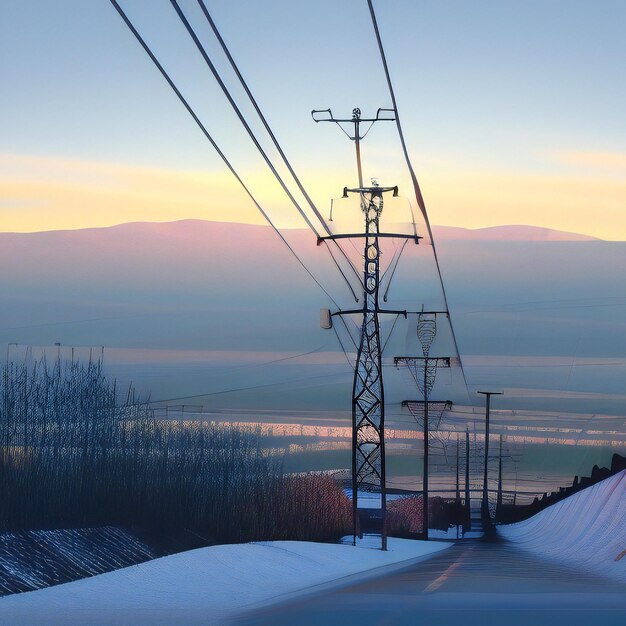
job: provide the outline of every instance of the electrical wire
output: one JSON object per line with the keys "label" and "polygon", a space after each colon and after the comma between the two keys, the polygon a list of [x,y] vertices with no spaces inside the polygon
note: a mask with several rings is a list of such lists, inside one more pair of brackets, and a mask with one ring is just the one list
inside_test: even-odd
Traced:
{"label": "electrical wire", "polygon": [[[396,99],[389,71],[385,53],[372,0],[367,0],[370,14],[389,91],[395,115],[396,125],[406,163],[410,174],[418,204],[423,216],[431,243],[435,262],[446,310],[450,325],[452,337],[462,375],[469,399],[470,395],[467,381],[449,308],[447,294],[439,261],[432,230],[426,207],[416,175],[410,159],[401,123]],[[414,216],[411,208],[415,236],[417,236]]]}
{"label": "electrical wire", "polygon": [[224,153],[215,141],[167,72],[146,43],[116,0],[110,0],[111,3],[151,60],[198,126],[226,166],[236,179],[250,199],[264,218],[280,238],[299,263],[307,273],[333,303],[336,307],[340,306],[308,268],[285,238],[253,195]]}
{"label": "electrical wire", "polygon": [[[197,48],[231,106],[272,173],[292,203],[319,240],[320,236],[310,220],[289,189],[260,143],[221,77],[218,71],[188,20],[176,0],[169,0],[195,44]],[[332,234],[325,220],[305,189],[265,117],[239,69],[209,12],[202,0],[197,1],[213,32],[256,112],[293,179],[325,231],[330,237]],[[354,290],[344,273],[336,262],[337,266],[349,289],[354,296]],[[333,240],[334,244],[351,266],[350,260],[339,244]]]}
{"label": "electrical wire", "polygon": [[307,192],[293,168],[264,115],[239,69],[226,44],[220,32],[210,14],[203,0],[197,0],[200,7],[215,36],[255,110],[267,132],[279,153],[288,170],[303,196],[324,228],[327,234],[331,234],[325,220]]}
{"label": "electrical wire", "polygon": [[[387,275],[391,268],[394,264],[396,257],[398,254],[400,247],[398,244],[396,239],[391,239],[394,249],[393,256],[392,254],[392,259],[382,273],[380,277],[380,283],[382,284],[386,275]],[[409,240],[404,240],[405,243]]]}
{"label": "electrical wire", "polygon": [[388,293],[392,283],[399,261],[406,246],[409,240],[404,240],[395,261],[388,283],[383,296],[383,301],[387,303],[388,297]]}
{"label": "electrical wire", "polygon": [[[289,199],[296,208],[309,227],[319,239],[319,233],[299,204],[276,169],[271,160],[261,145],[240,109],[237,105],[204,47],[197,36],[193,28],[178,4],[177,0],[170,0],[170,2],[189,34],[232,108],[260,154]],[[320,214],[324,228],[330,234],[327,226]]]}
{"label": "electrical wire", "polygon": [[[146,404],[152,404],[200,398],[207,396],[211,396],[220,395],[264,388],[268,388],[295,383],[321,379],[325,379],[331,377],[338,377],[336,372],[331,374],[326,374],[313,377],[309,376],[276,383],[271,383],[228,389],[179,397],[153,400],[148,400]],[[344,384],[340,381],[336,381],[330,384]],[[346,375],[351,372],[345,372]],[[142,403],[138,403],[140,406]]]}
{"label": "electrical wire", "polygon": [[[356,294],[352,286],[340,265],[336,259],[327,241],[325,241],[326,246],[329,254],[337,269],[340,273],[349,289],[356,303],[358,303],[359,299]],[[337,247],[341,250],[339,246]]]}
{"label": "electrical wire", "polygon": [[[344,326],[349,337],[356,351],[358,351],[358,345],[351,333],[347,323],[344,315],[340,315],[339,317]],[[361,326],[355,322],[350,318],[354,326],[356,331],[360,333]]]}
{"label": "electrical wire", "polygon": [[383,345],[381,352],[381,354],[384,354],[387,345],[393,333],[398,320],[400,318],[400,314],[396,314],[394,321],[391,328],[386,340]]}
{"label": "electrical wire", "polygon": [[354,367],[350,359],[342,341],[337,330],[335,326],[333,325],[332,327],[335,334],[348,364],[351,368]]}

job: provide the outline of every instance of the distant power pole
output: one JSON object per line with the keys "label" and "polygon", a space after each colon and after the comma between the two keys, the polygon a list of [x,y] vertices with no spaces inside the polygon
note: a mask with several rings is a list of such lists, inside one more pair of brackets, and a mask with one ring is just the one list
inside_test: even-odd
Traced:
{"label": "distant power pole", "polygon": [[427,540],[429,535],[428,529],[429,513],[429,406],[430,402],[429,397],[435,383],[437,370],[442,367],[447,368],[451,367],[451,357],[433,357],[429,356],[431,346],[436,334],[436,315],[441,312],[420,312],[418,317],[417,332],[418,339],[422,347],[423,356],[403,356],[394,358],[394,364],[407,366],[412,375],[418,388],[422,392],[424,408],[423,431],[423,444],[424,448],[423,461],[423,521],[422,528],[423,538]]}
{"label": "distant power pole", "polygon": [[496,515],[501,512],[501,508],[503,499],[503,495],[502,490],[503,489],[502,482],[502,434],[499,437],[499,456],[498,479],[497,501],[496,508]]}
{"label": "distant power pole", "polygon": [[459,469],[459,436],[457,432],[456,439],[456,487],[455,498],[458,506],[460,502],[460,492]]}
{"label": "distant power pole", "polygon": [[[359,494],[366,493],[372,498],[372,494],[379,494],[381,548],[385,551],[387,546],[386,527],[386,485],[384,423],[385,416],[382,353],[383,349],[380,334],[380,315],[386,313],[400,314],[405,312],[382,310],[379,305],[380,271],[380,254],[379,237],[390,237],[412,239],[418,244],[418,236],[380,232],[380,221],[384,204],[384,194],[391,193],[397,197],[398,187],[364,186],[361,161],[360,144],[365,135],[361,128],[362,123],[373,124],[380,121],[396,121],[391,109],[379,109],[375,118],[362,118],[360,109],[354,108],[351,118],[342,119],[333,117],[331,109],[311,111],[314,122],[331,122],[339,125],[355,144],[358,188],[344,188],[342,197],[347,198],[351,194],[358,194],[364,219],[364,231],[357,233],[341,233],[319,238],[318,244],[327,239],[364,239],[363,254],[362,309],[333,312],[323,326],[330,327],[332,315],[361,315],[360,335],[354,372],[352,399],[352,472],[353,536],[356,545],[358,509],[372,509],[371,505],[359,507]],[[347,132],[342,124],[350,128],[351,132]]]}
{"label": "distant power pole", "polygon": [[[428,530],[426,520],[428,520],[429,466],[429,457],[430,421],[431,415],[435,415],[434,421],[440,422],[444,413],[452,408],[452,402],[448,400],[444,401],[436,401],[404,400],[401,407],[407,407],[423,430],[424,447],[423,452],[423,484],[422,491],[423,507],[422,534],[424,538],[428,540]],[[422,357],[394,357],[395,365],[405,364],[414,376],[420,371],[420,363],[424,362]],[[426,389],[426,399],[429,393],[428,388],[433,386],[435,369],[431,365],[425,362],[432,373],[432,378],[428,378]],[[439,357],[431,360],[437,360],[439,367],[449,367],[450,359]],[[418,384],[419,389],[423,387]]]}
{"label": "distant power pole", "polygon": [[457,536],[457,540],[459,537],[459,528],[461,505],[460,489],[459,470],[459,435],[457,432],[456,437],[456,482],[455,505],[456,528]]}
{"label": "distant power pole", "polygon": [[486,526],[484,530],[487,531],[491,529],[491,518],[489,509],[488,492],[488,472],[489,450],[490,407],[491,395],[502,395],[502,392],[477,391],[478,393],[485,396],[486,400],[485,425],[485,439],[484,462],[483,491],[481,509],[481,515],[484,525]]}
{"label": "distant power pole", "polygon": [[470,484],[470,445],[469,428],[466,426],[465,443],[466,441],[465,458],[465,496],[466,520],[466,527],[469,532],[471,529],[471,517]]}

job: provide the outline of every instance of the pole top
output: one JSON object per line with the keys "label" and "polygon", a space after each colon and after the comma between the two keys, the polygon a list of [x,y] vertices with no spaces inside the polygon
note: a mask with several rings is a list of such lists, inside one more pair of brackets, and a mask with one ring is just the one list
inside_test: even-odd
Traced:
{"label": "pole top", "polygon": [[486,396],[497,395],[504,395],[504,393],[503,392],[487,391],[477,391],[478,394],[481,394]]}

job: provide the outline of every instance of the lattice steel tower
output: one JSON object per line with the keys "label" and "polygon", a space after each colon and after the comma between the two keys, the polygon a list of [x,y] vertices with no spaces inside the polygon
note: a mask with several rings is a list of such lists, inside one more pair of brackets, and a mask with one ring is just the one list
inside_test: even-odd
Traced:
{"label": "lattice steel tower", "polygon": [[332,122],[338,124],[350,124],[355,129],[353,134],[344,131],[355,144],[359,187],[351,189],[344,188],[343,197],[347,198],[349,194],[358,194],[364,219],[364,231],[360,233],[331,235],[319,239],[364,238],[363,254],[364,260],[362,288],[362,309],[339,311],[331,315],[351,315],[358,313],[362,315],[361,328],[355,365],[352,398],[352,481],[353,503],[353,534],[356,542],[359,509],[378,510],[382,550],[386,550],[386,493],[384,424],[385,418],[382,349],[380,330],[380,315],[387,313],[399,314],[404,312],[382,310],[379,305],[380,271],[380,237],[392,237],[412,239],[418,244],[418,236],[380,232],[380,221],[384,204],[384,194],[391,192],[397,196],[397,187],[364,186],[361,166],[360,143],[364,136],[360,129],[362,123],[374,124],[379,121],[395,121],[389,109],[379,109],[375,118],[362,119],[360,109],[355,108],[350,119],[335,119],[330,109],[313,111],[313,119],[317,122]]}
{"label": "lattice steel tower", "polygon": [[361,206],[365,220],[363,316],[354,374],[352,409],[354,446],[352,463],[353,485],[353,503],[355,519],[357,515],[359,490],[380,490],[382,548],[386,549],[385,519],[386,515],[384,423],[384,395],[382,353],[379,318],[380,252],[378,236],[380,232],[380,219],[383,209],[383,192],[390,189],[372,188],[354,190],[361,195]]}

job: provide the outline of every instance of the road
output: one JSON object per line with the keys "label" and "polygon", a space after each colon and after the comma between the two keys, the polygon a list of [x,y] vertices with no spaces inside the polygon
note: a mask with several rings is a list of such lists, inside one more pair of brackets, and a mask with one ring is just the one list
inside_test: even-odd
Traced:
{"label": "road", "polygon": [[403,625],[444,626],[455,624],[466,626],[561,626],[626,626],[626,584],[617,583],[547,562],[520,551],[505,543],[487,543],[480,541],[460,542],[430,559],[393,574],[248,613],[234,622],[238,626],[253,625],[270,626],[333,626],[374,626]]}

